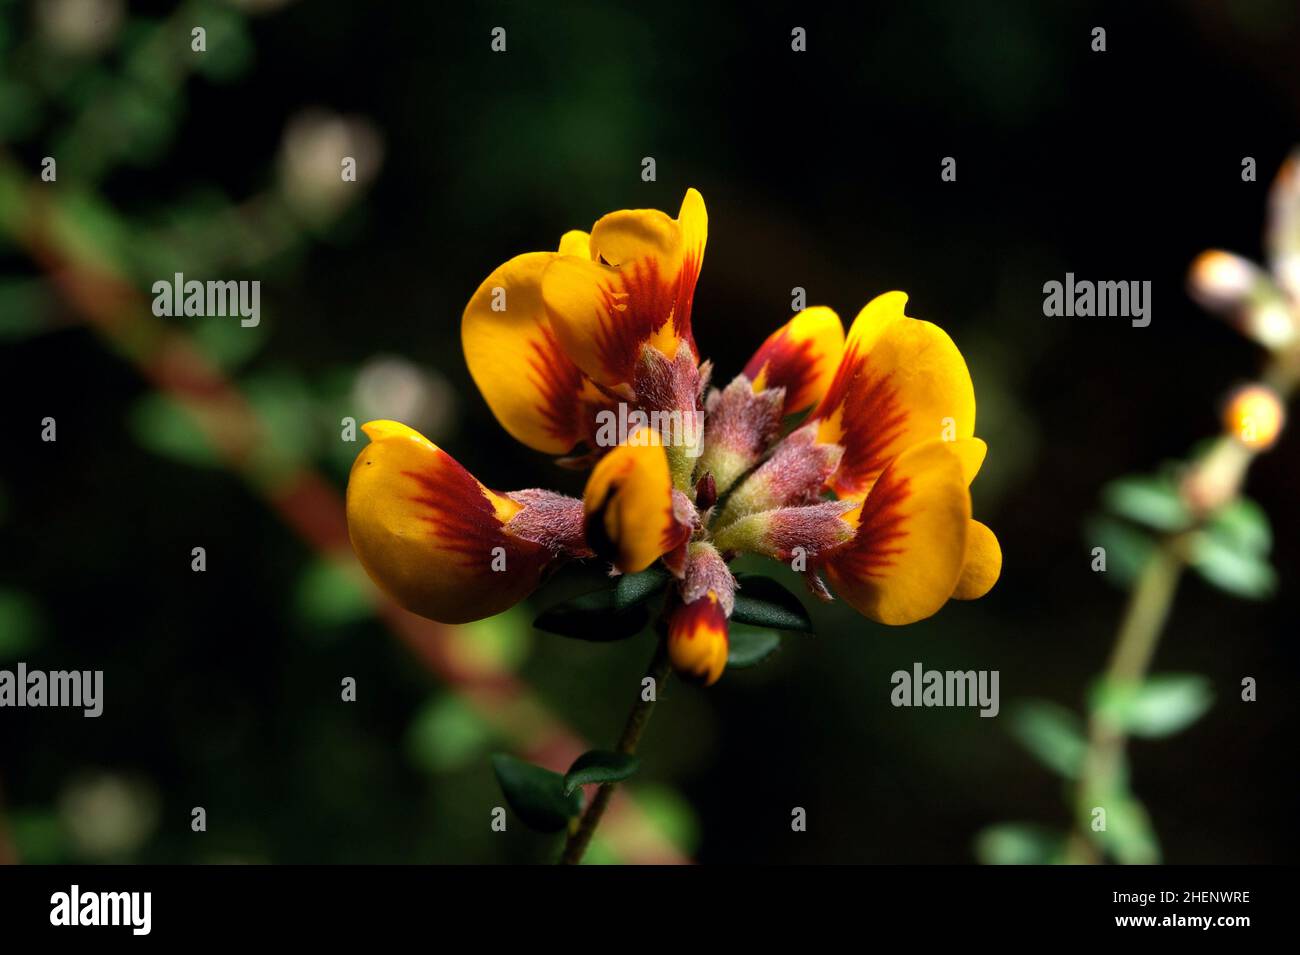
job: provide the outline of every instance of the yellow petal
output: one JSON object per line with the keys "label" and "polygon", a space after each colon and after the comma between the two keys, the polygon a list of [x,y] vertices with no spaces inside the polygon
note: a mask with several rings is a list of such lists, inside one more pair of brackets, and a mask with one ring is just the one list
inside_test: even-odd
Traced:
{"label": "yellow petal", "polygon": [[479,287],[465,309],[462,321],[462,343],[470,373],[500,424],[516,439],[539,451],[558,455],[569,451],[586,435],[588,419],[594,416],[582,400],[585,380],[577,366],[567,357],[545,315],[541,293],[541,279],[546,266],[558,257],[553,253],[528,253],[513,258],[494,271]]}
{"label": "yellow petal", "polygon": [[361,450],[351,470],[347,492],[347,517],[353,549],[372,579],[400,605],[413,612],[445,623],[461,623],[499,613],[518,602],[535,588],[549,556],[545,548],[507,533],[503,525],[521,509],[519,504],[484,487],[456,461],[413,429],[393,421],[374,421],[362,427],[372,441]]}
{"label": "yellow petal", "polygon": [[945,603],[959,582],[966,555],[966,541],[970,515],[970,499],[959,458],[944,441],[934,441],[908,448],[884,470],[857,511],[846,516],[858,527],[853,541],[832,555],[825,568],[834,590],[859,612],[881,623],[895,625],[913,622],[932,615]]}
{"label": "yellow petal", "polygon": [[632,381],[642,346],[651,345],[672,359],[683,340],[695,349],[691,331],[691,308],[707,233],[707,217],[700,194],[693,189],[688,191],[677,220],[658,210],[626,210],[606,215],[594,225],[589,240],[589,258],[561,254],[547,269],[542,282],[542,295],[547,315],[566,354],[593,380],[611,388]]}
{"label": "yellow petal", "polygon": [[582,230],[571,230],[563,235],[559,243],[558,254],[566,256],[574,256],[585,259],[591,259],[590,244],[590,234]]}
{"label": "yellow petal", "polygon": [[956,453],[961,463],[964,479],[969,486],[979,472],[987,453],[987,444],[981,439],[972,437],[949,442],[950,448]]}
{"label": "yellow petal", "polygon": [[610,560],[623,573],[642,571],[662,555],[680,545],[690,532],[675,519],[672,498],[672,485],[667,457],[656,433],[648,428],[641,428],[628,437],[628,442],[613,449],[599,461],[589,477],[584,494],[587,542],[597,554]]}
{"label": "yellow petal", "polygon": [[987,526],[973,519],[968,526],[966,554],[961,576],[952,595],[955,599],[976,599],[985,595],[993,586],[999,578],[1002,565],[1002,555],[997,538]]}
{"label": "yellow petal", "polygon": [[858,313],[850,327],[845,347],[854,347],[861,353],[867,352],[884,331],[895,322],[905,318],[905,308],[908,298],[906,293],[895,290],[877,296],[867,303]]}
{"label": "yellow petal", "polygon": [[953,441],[970,438],[974,432],[975,406],[973,386],[964,359],[948,335],[938,325],[902,316],[903,293],[890,293],[873,301],[856,320],[834,380],[813,417],[818,419],[818,442],[841,444],[845,450],[840,466],[828,484],[842,497],[861,497],[892,458],[911,446],[934,439]]}
{"label": "yellow petal", "polygon": [[751,379],[755,393],[768,388],[784,387],[786,391],[784,414],[791,414],[803,410],[819,402],[834,378],[844,349],[845,336],[842,324],[837,314],[829,308],[818,306],[803,310],[766,339],[745,367],[744,374]]}

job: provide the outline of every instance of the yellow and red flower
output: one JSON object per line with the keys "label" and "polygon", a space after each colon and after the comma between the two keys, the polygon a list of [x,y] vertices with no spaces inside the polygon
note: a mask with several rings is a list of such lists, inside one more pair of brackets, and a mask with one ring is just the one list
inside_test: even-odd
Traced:
{"label": "yellow and red flower", "polygon": [[[905,294],[893,291],[868,302],[846,334],[838,316],[825,306],[805,309],[768,337],[734,381],[705,395],[711,367],[700,361],[692,333],[692,304],[707,237],[707,215],[700,193],[689,189],[676,219],[654,209],[611,212],[587,231],[566,232],[555,252],[525,253],[495,269],[472,296],[463,316],[462,339],[469,370],[502,427],[530,447],[593,467],[582,500],[536,490],[491,492],[440,449],[402,424],[373,421],[349,481],[348,516],[354,547],[370,575],[404,607],[453,623],[493,614],[526,597],[558,562],[597,556],[625,574],[662,561],[677,580],[666,627],[669,657],[678,671],[706,685],[716,681],[727,664],[729,622],[737,586],[727,561],[746,550],[796,562],[817,595],[830,599],[823,575],[845,600],[872,620],[898,625],[933,615],[949,598],[968,599],[985,594],[1000,574],[1001,553],[992,531],[972,519],[969,488],[987,449],[975,435],[975,395],[962,355],[940,327],[904,315]],[[610,442],[609,416],[630,414],[637,424]],[[807,410],[806,420],[782,438],[783,421]]]}

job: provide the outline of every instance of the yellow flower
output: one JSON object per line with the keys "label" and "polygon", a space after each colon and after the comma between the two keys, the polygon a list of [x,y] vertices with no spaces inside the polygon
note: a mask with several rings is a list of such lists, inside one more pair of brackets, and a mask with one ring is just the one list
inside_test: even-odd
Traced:
{"label": "yellow flower", "polygon": [[[994,533],[971,518],[969,488],[987,449],[975,435],[974,389],[960,352],[941,328],[904,315],[905,294],[890,292],[867,303],[846,335],[839,317],[825,306],[804,309],[766,339],[734,381],[705,395],[711,367],[701,363],[692,334],[692,303],[707,237],[707,214],[700,194],[691,189],[675,219],[652,209],[604,215],[589,231],[566,232],[554,252],[526,252],[494,270],[469,300],[461,327],[470,372],[502,427],[528,446],[592,469],[582,501],[539,490],[492,492],[424,437],[394,422],[372,422],[349,481],[348,516],[354,547],[370,575],[405,608],[453,623],[496,613],[525,597],[561,561],[597,556],[622,573],[637,572],[661,560],[676,579],[667,617],[668,653],[677,670],[705,685],[717,681],[727,663],[728,625],[737,585],[727,561],[745,551],[768,554],[806,572],[813,592],[830,599],[821,575],[858,611],[885,624],[907,623],[935,613],[949,598],[970,599],[989,591],[1001,571],[1001,553]],[[784,418],[808,411],[803,423],[781,438]]]}

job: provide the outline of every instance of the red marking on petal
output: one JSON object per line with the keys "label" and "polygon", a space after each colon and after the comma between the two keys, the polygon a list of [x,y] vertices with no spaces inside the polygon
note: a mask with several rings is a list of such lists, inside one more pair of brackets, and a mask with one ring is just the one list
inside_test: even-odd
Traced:
{"label": "red marking on petal", "polygon": [[517,554],[522,542],[505,533],[491,502],[471,474],[447,455],[441,453],[439,470],[431,472],[402,471],[403,475],[412,479],[423,492],[409,499],[428,510],[419,518],[432,526],[440,548],[461,555],[463,565],[488,568],[493,548],[499,546]]}
{"label": "red marking on petal", "polygon": [[699,271],[698,257],[688,260],[677,278],[662,276],[658,259],[646,258],[624,265],[602,290],[603,307],[596,339],[602,362],[613,380],[630,382],[633,378],[642,347],[656,332],[671,321],[674,334],[688,341],[693,353],[699,358],[691,333],[690,314],[696,277]]}
{"label": "red marking on petal", "polygon": [[899,542],[908,535],[904,525],[907,515],[903,510],[903,504],[911,495],[910,482],[907,478],[894,475],[877,482],[863,504],[856,535],[845,548],[834,553],[832,559],[836,572],[846,577],[859,579],[882,576],[884,570],[893,565],[893,558],[902,552]]}
{"label": "red marking on petal", "polygon": [[690,536],[691,528],[679,521],[671,504],[667,508],[667,514],[669,522],[665,527],[661,537],[661,552],[666,553],[674,550],[687,541]]}
{"label": "red marking on petal", "polygon": [[616,380],[630,381],[643,344],[672,317],[674,288],[659,276],[659,263],[654,259],[644,259],[625,266],[611,282],[602,288],[604,307],[597,339],[603,363]]}
{"label": "red marking on petal", "polygon": [[859,357],[856,345],[848,350],[816,415],[830,417],[838,406],[843,408],[840,423],[844,433],[837,443],[844,447],[844,455],[830,483],[841,494],[859,493],[867,489],[890,461],[886,453],[902,434],[907,420],[907,412],[900,404],[895,390],[888,376],[874,374],[869,354]]}
{"label": "red marking on petal", "polygon": [[678,338],[686,340],[698,363],[699,355],[692,333],[692,319],[693,297],[701,267],[702,250],[698,246],[686,253],[678,280],[678,288],[673,316],[674,330]]}
{"label": "red marking on petal", "polygon": [[789,327],[784,327],[762,345],[744,368],[744,375],[754,382],[766,366],[765,388],[785,387],[786,391],[785,405],[787,409],[803,405],[800,392],[810,384],[816,375],[818,360],[823,356],[814,347],[813,339],[797,341],[791,338]]}
{"label": "red marking on petal", "polygon": [[534,375],[530,380],[543,399],[536,405],[546,421],[546,430],[554,438],[575,441],[580,433],[581,404],[579,397],[582,389],[583,375],[576,365],[564,353],[552,329],[546,324],[541,326],[543,341],[531,341],[531,353],[527,362]]}
{"label": "red marking on petal", "polygon": [[829,418],[843,401],[850,385],[861,369],[862,361],[859,355],[857,343],[852,343],[846,347],[831,383],[821,401],[813,413],[812,418]]}

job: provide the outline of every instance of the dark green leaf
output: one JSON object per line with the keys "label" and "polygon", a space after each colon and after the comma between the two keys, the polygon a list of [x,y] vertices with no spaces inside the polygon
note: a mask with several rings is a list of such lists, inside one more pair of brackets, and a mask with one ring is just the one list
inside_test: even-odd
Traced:
{"label": "dark green leaf", "polygon": [[1179,494],[1177,485],[1171,478],[1148,476],[1127,476],[1111,482],[1102,491],[1103,500],[1107,508],[1114,513],[1149,527],[1163,531],[1177,531],[1185,528],[1191,523],[1191,515]]}
{"label": "dark green leaf", "polygon": [[779,649],[781,638],[779,633],[771,630],[739,630],[733,628],[729,635],[729,649],[727,665],[730,668],[745,668],[754,666],[764,661]]}
{"label": "dark green leaf", "polygon": [[1198,675],[1166,674],[1150,677],[1143,683],[1099,683],[1093,691],[1091,703],[1095,711],[1113,725],[1135,736],[1154,738],[1174,734],[1189,726],[1208,710],[1213,698],[1208,679]]}
{"label": "dark green leaf", "polygon": [[511,808],[529,828],[543,832],[556,832],[564,829],[570,819],[581,813],[583,802],[581,792],[576,792],[566,795],[564,791],[564,776],[534,765],[507,754],[495,754],[492,758],[493,768],[502,791]]}
{"label": "dark green leaf", "polygon": [[1021,823],[1004,823],[985,828],[977,835],[975,847],[976,856],[983,865],[1033,865],[1050,864],[1059,860],[1064,844],[1064,835],[1059,832],[1040,825]]}
{"label": "dark green leaf", "polygon": [[550,608],[541,614],[534,622],[534,628],[563,636],[595,642],[611,642],[635,636],[644,629],[648,621],[648,613],[641,604],[619,610],[615,601],[615,588],[610,588],[583,595]]}
{"label": "dark green leaf", "polygon": [[652,566],[644,571],[620,576],[615,587],[614,602],[616,607],[621,610],[646,601],[661,591],[671,578],[670,574],[661,568]]}
{"label": "dark green leaf", "polygon": [[1086,749],[1083,724],[1080,718],[1072,711],[1051,702],[1035,700],[1022,703],[1012,710],[1011,730],[1020,742],[1045,765],[1066,778],[1077,778]]}
{"label": "dark green leaf", "polygon": [[775,580],[758,575],[740,574],[737,579],[740,586],[736,593],[735,606],[731,619],[735,623],[747,624],[768,629],[813,633],[812,622],[799,599]]}
{"label": "dark green leaf", "polygon": [[640,764],[639,759],[634,756],[610,751],[592,750],[580,756],[573,764],[563,779],[565,796],[584,785],[594,783],[611,783],[625,780],[636,772]]}

